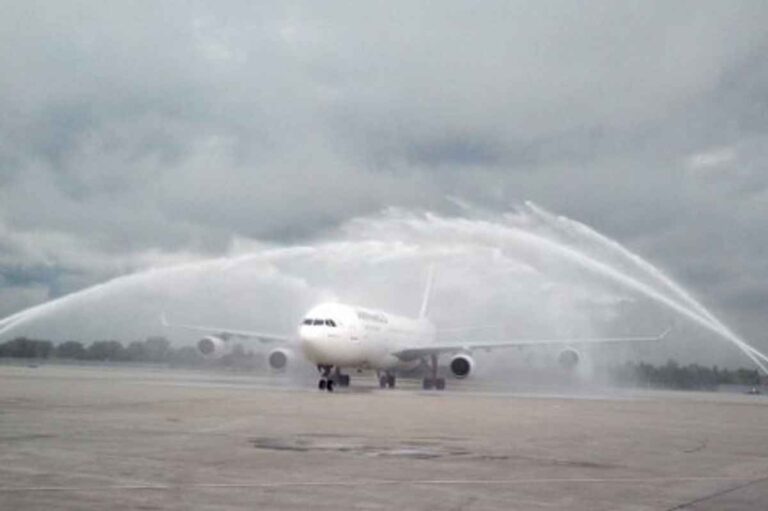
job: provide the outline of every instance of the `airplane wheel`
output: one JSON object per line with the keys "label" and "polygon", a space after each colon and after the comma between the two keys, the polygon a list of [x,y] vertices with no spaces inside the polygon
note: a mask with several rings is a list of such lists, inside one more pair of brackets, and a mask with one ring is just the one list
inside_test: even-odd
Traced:
{"label": "airplane wheel", "polygon": [[424,378],[422,388],[425,390],[431,390],[433,387],[433,380],[430,378]]}
{"label": "airplane wheel", "polygon": [[440,390],[444,390],[445,388],[445,379],[443,378],[439,378],[435,380],[435,389]]}
{"label": "airplane wheel", "polygon": [[395,388],[396,380],[395,376],[393,375],[387,375],[387,386],[390,388]]}
{"label": "airplane wheel", "polygon": [[387,377],[385,376],[381,376],[379,379],[379,384],[381,389],[386,388],[388,381]]}
{"label": "airplane wheel", "polygon": [[320,379],[318,383],[318,389],[321,390],[325,390],[327,386],[328,382],[324,379]]}
{"label": "airplane wheel", "polygon": [[334,384],[333,380],[328,380],[326,387],[326,390],[329,392],[333,392],[334,388]]}

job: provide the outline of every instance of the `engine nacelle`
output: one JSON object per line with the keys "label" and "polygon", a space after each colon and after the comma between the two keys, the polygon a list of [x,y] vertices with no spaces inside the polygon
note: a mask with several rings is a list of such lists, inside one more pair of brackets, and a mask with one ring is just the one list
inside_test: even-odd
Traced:
{"label": "engine nacelle", "polygon": [[457,354],[450,359],[449,368],[454,377],[458,379],[466,378],[472,371],[475,364],[473,358],[467,354]]}
{"label": "engine nacelle", "polygon": [[284,348],[276,348],[269,352],[267,359],[270,369],[277,371],[285,371],[295,356],[291,350]]}
{"label": "engine nacelle", "polygon": [[219,337],[213,336],[206,336],[198,341],[197,346],[197,350],[203,357],[211,359],[218,359],[231,352],[231,345],[225,340]]}
{"label": "engine nacelle", "polygon": [[572,348],[566,348],[559,353],[557,357],[558,364],[565,369],[571,369],[575,368],[578,364],[580,360],[580,356],[579,352]]}

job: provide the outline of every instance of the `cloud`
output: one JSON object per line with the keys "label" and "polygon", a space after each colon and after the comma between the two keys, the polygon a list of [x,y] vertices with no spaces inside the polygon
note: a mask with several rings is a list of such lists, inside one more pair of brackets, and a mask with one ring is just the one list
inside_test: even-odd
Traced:
{"label": "cloud", "polygon": [[720,167],[734,160],[736,157],[735,151],[729,147],[723,148],[716,148],[700,153],[692,155],[688,158],[688,165],[691,169],[698,170],[705,170],[714,167]]}
{"label": "cloud", "polygon": [[391,207],[454,211],[449,195],[500,213],[527,198],[585,222],[643,252],[729,314],[739,314],[745,334],[759,334],[768,326],[758,312],[740,312],[768,290],[746,285],[745,280],[768,281],[768,270],[756,262],[767,247],[766,218],[768,111],[767,8],[759,3],[688,2],[598,3],[565,2],[443,2],[438,6],[406,2],[367,4],[295,2],[145,3],[110,5],[85,0],[73,3],[27,2],[8,5],[0,23],[0,259],[3,273],[56,295],[102,279],[173,260],[227,254],[237,238],[281,242],[324,238],[347,220]]}

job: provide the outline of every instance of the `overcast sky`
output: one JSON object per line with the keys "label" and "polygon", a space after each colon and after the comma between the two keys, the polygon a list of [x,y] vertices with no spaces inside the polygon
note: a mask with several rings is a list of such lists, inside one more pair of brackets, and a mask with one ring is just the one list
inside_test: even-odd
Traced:
{"label": "overcast sky", "polygon": [[192,257],[227,255],[238,238],[288,244],[319,239],[350,219],[392,206],[451,213],[458,198],[500,213],[527,199],[583,222],[628,246],[670,273],[747,337],[761,340],[768,329],[768,56],[768,2],[666,2],[412,2],[31,2],[3,1],[0,29],[0,317],[126,272]]}

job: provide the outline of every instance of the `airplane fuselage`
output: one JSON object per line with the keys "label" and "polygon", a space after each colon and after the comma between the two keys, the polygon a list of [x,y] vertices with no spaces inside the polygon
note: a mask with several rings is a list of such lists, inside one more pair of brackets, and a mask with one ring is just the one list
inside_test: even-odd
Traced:
{"label": "airplane fuselage", "polygon": [[298,334],[301,348],[306,358],[315,364],[339,367],[356,367],[387,370],[391,369],[412,367],[418,361],[403,361],[394,355],[403,347],[425,346],[435,342],[435,326],[427,319],[414,319],[356,306],[337,303],[324,303],[312,308],[306,315],[299,328]]}

